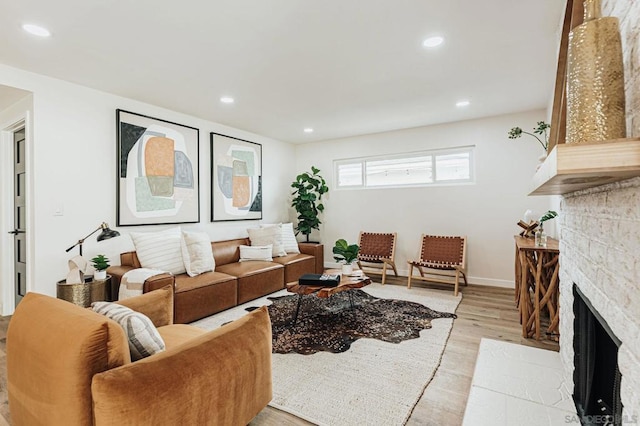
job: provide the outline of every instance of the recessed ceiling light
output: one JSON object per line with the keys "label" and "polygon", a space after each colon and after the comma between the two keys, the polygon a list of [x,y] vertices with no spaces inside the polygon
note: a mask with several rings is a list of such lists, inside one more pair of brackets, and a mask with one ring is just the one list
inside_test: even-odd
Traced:
{"label": "recessed ceiling light", "polygon": [[468,100],[461,100],[456,103],[456,106],[460,108],[463,107],[469,106],[470,105],[470,101]]}
{"label": "recessed ceiling light", "polygon": [[234,103],[234,98],[226,96],[225,97],[221,97],[220,100],[223,103],[230,104]]}
{"label": "recessed ceiling light", "polygon": [[304,131],[306,133],[313,133],[314,129],[312,128],[305,128]]}
{"label": "recessed ceiling light", "polygon": [[48,37],[51,35],[50,31],[43,27],[37,25],[31,24],[24,24],[22,27],[25,31],[33,35],[39,36],[42,37]]}
{"label": "recessed ceiling light", "polygon": [[429,48],[437,47],[438,46],[442,44],[444,40],[444,38],[440,36],[433,36],[428,38],[423,41],[423,46]]}

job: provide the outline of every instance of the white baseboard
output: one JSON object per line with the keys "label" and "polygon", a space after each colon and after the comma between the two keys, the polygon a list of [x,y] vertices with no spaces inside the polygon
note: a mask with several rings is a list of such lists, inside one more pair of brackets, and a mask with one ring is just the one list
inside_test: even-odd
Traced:
{"label": "white baseboard", "polygon": [[[513,280],[507,280],[492,278],[488,278],[471,276],[467,276],[467,280],[469,284],[498,287],[505,288],[514,288],[515,284]],[[341,268],[341,264],[333,262],[325,262],[325,268],[330,269],[337,269]],[[402,269],[398,268],[398,272],[400,276],[408,276],[408,269]]]}

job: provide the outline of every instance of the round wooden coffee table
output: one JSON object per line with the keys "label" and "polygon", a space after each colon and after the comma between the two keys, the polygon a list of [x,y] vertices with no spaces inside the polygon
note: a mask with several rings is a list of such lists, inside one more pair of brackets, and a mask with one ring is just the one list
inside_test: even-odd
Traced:
{"label": "round wooden coffee table", "polygon": [[[286,285],[287,291],[298,294],[298,298],[296,310],[292,322],[292,327],[296,324],[299,314],[302,296],[313,294],[320,298],[328,298],[340,292],[364,287],[371,284],[371,279],[360,270],[354,270],[354,273],[348,276],[342,275],[340,269],[329,269],[324,271],[325,274],[336,275],[341,275],[340,283],[336,286],[330,287],[326,287],[315,285],[305,285],[297,283],[290,283]],[[351,293],[349,293],[350,307],[354,309],[353,299]]]}

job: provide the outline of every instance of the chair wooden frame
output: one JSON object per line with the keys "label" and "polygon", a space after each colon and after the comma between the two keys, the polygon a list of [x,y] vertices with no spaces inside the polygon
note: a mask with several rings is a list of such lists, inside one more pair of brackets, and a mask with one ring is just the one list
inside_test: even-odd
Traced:
{"label": "chair wooden frame", "polygon": [[[466,236],[438,236],[422,234],[421,239],[421,245],[417,260],[408,260],[409,268],[407,287],[411,288],[412,279],[431,282],[453,284],[454,286],[454,295],[458,296],[460,276],[462,276],[465,286],[467,285],[466,272]],[[441,254],[432,259],[425,259],[424,256],[426,245],[430,242],[436,242],[444,247],[448,253]],[[413,276],[413,271],[414,267],[418,269],[420,276]],[[449,277],[454,280],[448,280],[440,277]]]}
{"label": "chair wooden frame", "polygon": [[[396,277],[398,276],[395,261],[395,252],[397,237],[397,233],[374,233],[361,231],[359,235],[358,242],[360,249],[358,256],[357,263],[358,267],[364,271],[362,262],[366,268],[381,269],[382,277],[382,284],[384,285],[386,281],[387,267],[391,267]],[[366,252],[373,244],[374,252]],[[376,246],[375,241],[369,241],[377,238],[379,244]],[[388,243],[389,238],[391,240],[389,248]]]}

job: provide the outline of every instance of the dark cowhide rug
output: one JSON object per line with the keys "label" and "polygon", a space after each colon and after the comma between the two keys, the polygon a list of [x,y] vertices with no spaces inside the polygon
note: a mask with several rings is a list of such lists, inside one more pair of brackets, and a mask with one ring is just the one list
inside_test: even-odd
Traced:
{"label": "dark cowhide rug", "polygon": [[[360,338],[372,338],[388,342],[395,343],[410,339],[418,338],[421,330],[431,328],[431,320],[439,318],[456,318],[455,314],[435,311],[418,303],[400,300],[376,298],[361,290],[353,289],[333,295],[327,299],[320,299],[315,294],[303,296],[297,322],[293,326],[293,322],[299,295],[291,295],[268,298],[274,303],[267,307],[271,318],[273,338],[273,352],[284,354],[294,352],[305,355],[323,351],[338,353],[347,351],[353,342]],[[353,298],[354,308],[350,307],[349,292]],[[246,308],[252,310],[257,308]]]}

